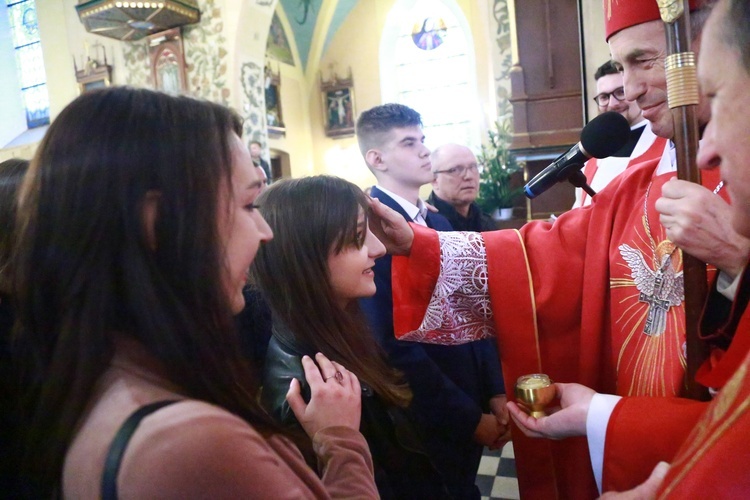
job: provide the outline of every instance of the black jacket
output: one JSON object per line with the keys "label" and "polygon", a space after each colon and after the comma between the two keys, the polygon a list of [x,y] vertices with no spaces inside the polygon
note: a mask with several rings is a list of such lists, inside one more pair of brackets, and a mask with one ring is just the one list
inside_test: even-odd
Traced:
{"label": "black jacket", "polygon": [[[423,450],[421,442],[406,410],[388,405],[381,400],[368,385],[362,383],[362,413],[360,430],[366,439],[372,454],[375,471],[375,480],[382,499],[449,498],[442,480]],[[310,398],[310,389],[305,380],[301,357],[306,354],[313,357],[316,351],[301,345],[290,330],[275,323],[273,336],[268,346],[261,397],[261,402],[274,419],[290,426],[299,426],[285,398],[292,378],[297,378],[301,383],[303,398],[308,402]]]}
{"label": "black jacket", "polygon": [[458,213],[452,205],[440,198],[433,192],[432,192],[426,201],[438,209],[440,215],[444,216],[448,220],[455,231],[475,231],[480,232],[497,230],[497,224],[491,216],[484,212],[476,203],[472,203],[470,207],[468,216],[465,217]]}

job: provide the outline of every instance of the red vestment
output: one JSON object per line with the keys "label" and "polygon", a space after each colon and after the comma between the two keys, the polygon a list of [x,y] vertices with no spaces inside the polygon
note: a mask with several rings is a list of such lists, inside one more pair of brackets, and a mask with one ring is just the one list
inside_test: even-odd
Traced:
{"label": "red vestment", "polygon": [[[750,460],[750,356],[747,356],[711,404],[680,449],[658,493],[658,498],[747,498],[750,493],[750,475],[747,468]],[[748,321],[748,313],[743,316],[743,322]],[[738,335],[732,345],[741,340]]]}
{"label": "red vestment", "polygon": [[[622,399],[615,408],[608,423],[604,454],[603,490],[623,491],[634,487],[647,479],[654,466],[660,461],[672,462],[679,448],[710,404],[677,398],[653,398],[636,397]],[[702,385],[716,389],[723,388],[734,373],[740,369],[750,350],[750,315],[746,309],[750,296],[750,269],[746,269],[735,300],[730,310],[723,314],[709,302],[704,314],[701,335],[704,339],[711,340],[726,335],[731,342],[726,350],[714,348],[710,357],[699,370],[696,378]]]}
{"label": "red vestment", "polygon": [[[482,233],[486,258],[486,272],[466,266],[467,279],[486,284],[509,398],[513,398],[515,381],[523,374],[546,372],[554,381],[582,383],[600,392],[623,395],[676,396],[684,390],[684,315],[682,309],[682,255],[667,239],[654,206],[664,182],[676,175],[672,171],[658,176],[655,160],[627,170],[596,196],[590,206],[566,212],[552,224],[542,221],[529,222],[520,231],[508,230]],[[521,494],[526,498],[594,498],[597,494],[585,438],[552,441],[526,438],[517,428],[513,438]],[[415,238],[410,257],[393,258],[394,323],[397,336],[420,330],[441,271],[439,236],[433,232],[415,227]],[[709,171],[703,182],[712,190],[718,182],[717,173]],[[430,341],[430,332],[404,337],[411,340]]]}

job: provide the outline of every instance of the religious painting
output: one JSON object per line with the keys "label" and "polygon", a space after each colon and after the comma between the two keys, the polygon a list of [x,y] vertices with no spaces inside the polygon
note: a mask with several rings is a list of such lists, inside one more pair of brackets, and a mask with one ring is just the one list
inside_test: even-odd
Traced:
{"label": "religious painting", "polygon": [[151,71],[155,89],[173,95],[185,94],[187,90],[187,82],[185,72],[185,65],[182,38],[180,28],[175,28],[149,36],[149,52],[151,64]]}
{"label": "religious painting", "polygon": [[422,50],[433,50],[444,43],[447,32],[447,28],[442,18],[426,17],[420,22],[414,24],[412,31],[412,40],[417,47]]}
{"label": "religious painting", "polygon": [[285,127],[283,119],[280,89],[280,72],[275,73],[271,70],[270,66],[266,66],[265,71],[265,87],[264,91],[265,97],[266,119],[266,123],[269,134],[279,136],[285,135]]}
{"label": "religious painting", "polygon": [[266,55],[271,58],[289,65],[294,65],[294,60],[288,39],[277,13],[274,13],[271,23],[267,40]]}
{"label": "religious painting", "polygon": [[332,137],[342,137],[354,135],[354,99],[351,75],[345,80],[340,80],[334,75],[333,79],[329,82],[325,82],[321,81],[321,88],[323,96],[323,111],[325,131],[327,136]]}

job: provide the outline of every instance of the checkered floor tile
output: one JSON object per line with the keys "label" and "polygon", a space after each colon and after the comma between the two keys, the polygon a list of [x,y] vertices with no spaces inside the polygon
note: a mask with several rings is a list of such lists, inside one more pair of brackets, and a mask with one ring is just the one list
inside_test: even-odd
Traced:
{"label": "checkered floor tile", "polygon": [[485,449],[483,456],[480,463],[476,480],[476,484],[480,491],[483,500],[512,499],[519,499],[520,497],[516,475],[515,460],[512,443],[508,443],[503,449],[502,452]]}

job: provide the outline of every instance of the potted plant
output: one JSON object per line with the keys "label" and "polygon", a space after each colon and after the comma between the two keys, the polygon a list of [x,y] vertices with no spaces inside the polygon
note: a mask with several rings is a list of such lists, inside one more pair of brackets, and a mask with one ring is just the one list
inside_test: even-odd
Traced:
{"label": "potted plant", "polygon": [[506,220],[511,218],[514,205],[516,200],[523,192],[523,188],[514,184],[514,178],[522,169],[508,149],[511,137],[509,116],[497,121],[495,130],[488,130],[489,142],[487,146],[482,146],[478,161],[480,165],[480,178],[479,195],[476,201],[482,209],[491,214],[497,219]]}

